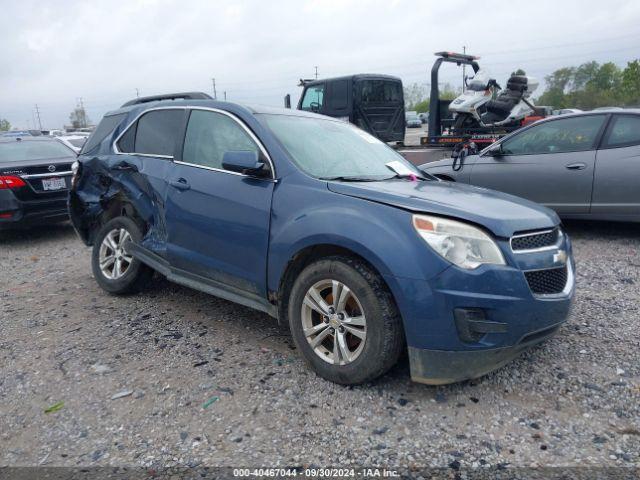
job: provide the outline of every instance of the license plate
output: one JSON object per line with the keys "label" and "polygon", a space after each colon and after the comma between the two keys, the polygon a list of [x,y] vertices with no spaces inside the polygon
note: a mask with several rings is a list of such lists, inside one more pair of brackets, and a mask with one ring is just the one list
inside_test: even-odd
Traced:
{"label": "license plate", "polygon": [[43,179],[42,182],[43,190],[58,190],[66,188],[66,182],[64,178],[56,177],[57,178]]}

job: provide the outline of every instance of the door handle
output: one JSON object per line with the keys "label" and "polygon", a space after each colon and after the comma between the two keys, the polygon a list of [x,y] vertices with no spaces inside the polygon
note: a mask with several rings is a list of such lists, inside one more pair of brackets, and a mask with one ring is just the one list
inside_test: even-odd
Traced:
{"label": "door handle", "polygon": [[575,163],[567,165],[566,164],[566,168],[570,170],[582,170],[586,168],[586,164],[584,163]]}
{"label": "door handle", "polygon": [[190,189],[190,185],[187,180],[183,178],[178,178],[180,179],[170,181],[169,184],[175,188],[179,190],[186,190]]}

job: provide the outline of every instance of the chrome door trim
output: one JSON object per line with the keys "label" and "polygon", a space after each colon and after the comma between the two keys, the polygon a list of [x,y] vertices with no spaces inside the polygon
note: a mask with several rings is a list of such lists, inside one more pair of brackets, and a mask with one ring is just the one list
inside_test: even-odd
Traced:
{"label": "chrome door trim", "polygon": [[[147,157],[160,158],[174,160],[173,156],[154,154],[146,154],[133,152],[129,153],[118,151],[117,143],[127,132],[143,115],[152,111],[161,110],[196,110],[209,111],[227,116],[236,122],[250,137],[256,144],[269,163],[271,171],[271,179],[276,181],[275,174],[275,166],[267,150],[263,144],[248,126],[240,119],[235,115],[230,112],[220,109],[211,107],[193,106],[164,106],[147,109],[139,113],[116,138],[111,145],[116,155],[133,155]],[[175,161],[175,163],[181,164],[217,171],[254,178],[254,177],[236,172],[204,166],[182,161]]]}

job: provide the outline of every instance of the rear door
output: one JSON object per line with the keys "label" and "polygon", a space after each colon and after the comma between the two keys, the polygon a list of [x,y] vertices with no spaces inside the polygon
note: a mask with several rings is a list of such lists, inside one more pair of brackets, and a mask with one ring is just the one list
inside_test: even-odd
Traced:
{"label": "rear door", "polygon": [[324,104],[321,110],[322,114],[326,115],[346,121],[350,120],[352,100],[351,99],[351,86],[352,82],[351,78],[344,78],[331,81],[326,83],[326,94],[324,100]]}
{"label": "rear door", "polygon": [[640,176],[640,115],[632,114],[613,114],[612,118],[596,156],[596,164],[591,213],[598,214],[640,215],[640,192],[638,180]]}
{"label": "rear door", "polygon": [[553,120],[537,124],[518,133],[502,142],[503,155],[495,156],[482,155],[473,166],[470,175],[472,184],[505,192],[529,199],[553,209],[562,214],[580,214],[589,212],[596,155],[595,149],[607,119],[607,115],[597,114]]}
{"label": "rear door", "polygon": [[150,215],[151,227],[154,231],[153,242],[145,246],[164,258],[167,258],[165,220],[166,211],[167,179],[176,150],[180,132],[184,131],[184,124],[187,111],[181,107],[163,107],[145,111],[116,141],[117,152],[120,160],[114,167],[113,174],[121,179],[135,195],[131,200],[141,215]]}
{"label": "rear door", "polygon": [[402,88],[402,83],[398,80],[367,78],[360,78],[355,83],[355,103],[353,120],[356,125],[385,142],[404,141],[405,131],[404,99]]}
{"label": "rear door", "polygon": [[223,154],[228,151],[256,151],[269,164],[268,155],[251,131],[236,117],[226,112],[194,109],[190,115],[181,154],[173,163],[170,176],[166,210],[169,258],[173,266],[228,287],[232,287],[266,297],[266,272],[272,195],[275,182],[270,178],[257,178],[225,170],[222,165]]}

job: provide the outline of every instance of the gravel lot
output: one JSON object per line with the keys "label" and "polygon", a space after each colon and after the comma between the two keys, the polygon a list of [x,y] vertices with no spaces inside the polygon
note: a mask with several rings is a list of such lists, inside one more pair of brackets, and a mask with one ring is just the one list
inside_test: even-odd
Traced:
{"label": "gravel lot", "polygon": [[[95,465],[164,466],[344,466],[348,465],[469,467],[485,465],[640,466],[640,376],[639,347],[640,225],[570,223],[566,226],[573,238],[578,270],[578,289],[573,315],[557,336],[498,371],[476,381],[438,388],[411,383],[406,360],[376,383],[350,388],[334,385],[316,377],[296,354],[287,330],[264,314],[157,279],[143,295],[116,298],[101,291],[92,278],[88,251],[68,225],[27,232],[0,234],[0,465],[90,466]],[[44,411],[59,402],[65,402],[56,412]]]}

